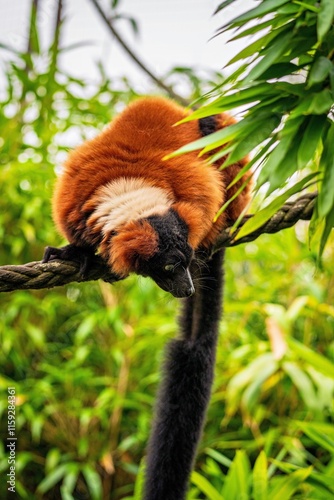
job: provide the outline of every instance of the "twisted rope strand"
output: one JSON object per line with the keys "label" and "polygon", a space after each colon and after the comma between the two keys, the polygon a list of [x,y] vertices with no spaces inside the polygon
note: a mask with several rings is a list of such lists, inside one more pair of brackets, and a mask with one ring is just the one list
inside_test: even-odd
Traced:
{"label": "twisted rope strand", "polygon": [[294,202],[288,202],[282,206],[280,210],[277,212],[259,228],[251,233],[237,240],[234,240],[240,229],[253,215],[248,215],[244,217],[236,231],[231,232],[231,228],[227,228],[220,233],[211,253],[214,253],[224,247],[230,247],[253,241],[258,238],[261,234],[272,234],[293,226],[300,220],[310,220],[312,216],[316,200],[317,194],[316,192],[313,193],[306,193],[301,196]]}
{"label": "twisted rope strand", "polygon": [[[81,282],[102,279],[107,282],[112,283],[120,280],[120,277],[113,273],[99,256],[95,256],[86,276],[82,276],[79,271],[80,267],[80,262],[70,261],[55,260],[45,263],[40,261],[28,263],[23,265],[7,265],[0,267],[0,292],[7,292],[22,289],[33,289],[52,288],[56,286],[61,286],[73,282]],[[246,216],[242,221],[237,231],[231,233],[231,228],[227,228],[220,234],[214,247],[212,253],[216,252],[224,247],[234,246],[256,240],[261,234],[268,233],[274,233],[292,226],[299,220],[310,220],[312,215],[316,199],[317,193],[308,193],[303,195],[295,201],[286,203],[283,207],[261,227],[250,234],[236,241],[235,238],[240,228],[252,215]]]}

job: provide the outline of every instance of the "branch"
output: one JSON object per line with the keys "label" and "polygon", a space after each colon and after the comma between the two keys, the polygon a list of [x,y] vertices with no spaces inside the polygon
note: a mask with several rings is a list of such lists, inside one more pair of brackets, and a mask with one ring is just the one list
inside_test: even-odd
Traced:
{"label": "branch", "polygon": [[[33,262],[18,266],[10,265],[0,267],[0,292],[7,292],[22,289],[34,289],[51,288],[57,286],[61,286],[73,282],[81,282],[102,279],[110,284],[120,280],[119,276],[113,273],[99,256],[95,256],[86,277],[82,277],[79,270],[80,266],[80,262],[55,260],[47,263],[37,262]],[[227,228],[220,234],[214,247],[212,253],[216,252],[224,247],[228,247],[255,240],[262,234],[267,233],[274,233],[292,226],[299,220],[310,220],[312,215],[316,199],[317,192],[304,194],[294,202],[289,202],[282,206],[280,210],[259,229],[239,240],[233,241],[238,231],[231,233],[231,228]],[[241,226],[252,216],[252,215],[244,217]]]}
{"label": "branch", "polygon": [[179,95],[175,93],[172,87],[168,86],[147,67],[147,66],[124,41],[120,35],[106,15],[99,4],[97,0],[90,0],[95,7],[108,28],[109,30],[130,57],[152,80],[172,98],[184,106],[189,106],[190,102]]}

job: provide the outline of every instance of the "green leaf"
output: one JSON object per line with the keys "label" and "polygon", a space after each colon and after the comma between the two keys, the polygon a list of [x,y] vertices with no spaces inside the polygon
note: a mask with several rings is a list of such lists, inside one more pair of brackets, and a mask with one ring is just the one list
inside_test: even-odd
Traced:
{"label": "green leaf", "polygon": [[215,14],[222,10],[235,1],[236,0],[226,0],[220,4],[219,5],[214,13]]}
{"label": "green leaf", "polygon": [[[31,4],[30,18],[29,35],[29,47],[31,52],[34,53],[40,54],[40,44],[39,39],[37,12],[37,7],[33,1]],[[29,52],[29,56],[31,55]]]}
{"label": "green leaf", "polygon": [[228,126],[200,139],[195,141],[180,148],[176,151],[163,158],[167,160],[176,156],[196,150],[203,149],[203,153],[210,151],[231,141],[238,135],[239,136],[249,130],[259,121],[263,121],[263,115],[259,114],[256,118],[246,118],[232,125]]}
{"label": "green leaf", "polygon": [[319,422],[306,422],[296,421],[295,425],[300,429],[319,445],[322,448],[328,450],[332,454],[334,454],[334,430],[333,425],[325,423]]}
{"label": "green leaf", "polygon": [[68,464],[68,469],[65,477],[63,481],[63,486],[65,490],[69,493],[72,493],[76,485],[79,474],[79,465],[75,463],[70,463],[72,464]]}
{"label": "green leaf", "polygon": [[314,468],[311,466],[305,469],[300,469],[292,473],[286,477],[280,478],[280,480],[272,490],[270,491],[269,496],[270,500],[289,500],[303,482],[308,478]]}
{"label": "green leaf", "polygon": [[41,482],[38,487],[37,490],[38,492],[43,494],[47,492],[48,491],[59,482],[63,478],[67,471],[67,464],[62,464],[57,467],[48,474],[46,476]]}
{"label": "green leaf", "polygon": [[229,42],[237,40],[243,38],[243,37],[255,34],[260,31],[268,27],[272,27],[273,25],[273,19],[260,23],[257,23],[249,28],[248,28],[243,31],[239,32],[236,35],[229,39]]}
{"label": "green leaf", "polygon": [[295,64],[288,62],[280,62],[272,65],[265,71],[262,73],[261,78],[264,80],[268,80],[276,78],[280,78],[287,75],[291,75],[291,74],[296,72],[299,70],[299,66]]}
{"label": "green leaf", "polygon": [[139,468],[138,474],[136,479],[134,492],[134,496],[133,500],[142,500],[143,496],[145,478],[145,474],[146,468],[145,459],[142,459]]}
{"label": "green leaf", "polygon": [[330,212],[326,215],[325,220],[325,225],[321,238],[319,253],[321,257],[321,254],[322,256],[325,246],[330,234],[334,227],[334,205]]}
{"label": "green leaf", "polygon": [[224,167],[228,165],[235,163],[241,159],[245,157],[254,149],[267,139],[268,139],[273,131],[279,124],[282,118],[276,115],[267,117],[264,121],[259,123],[254,129],[239,142],[224,164]]}
{"label": "green leaf", "polygon": [[239,405],[239,401],[242,393],[245,387],[258,377],[267,366],[275,362],[272,353],[268,352],[260,355],[252,361],[243,369],[231,378],[228,384],[227,391],[227,397],[228,405],[234,408]]}
{"label": "green leaf", "polygon": [[287,151],[285,156],[280,164],[270,173],[269,178],[269,187],[267,192],[267,196],[268,195],[275,191],[275,190],[284,186],[289,177],[295,173],[297,169],[297,157],[299,149],[299,145],[303,137],[304,127],[301,127],[297,132]]}
{"label": "green leaf", "polygon": [[332,62],[326,57],[321,56],[316,59],[311,68],[309,73],[307,82],[307,86],[310,87],[315,84],[322,82],[327,78],[333,68]]}
{"label": "green leaf", "polygon": [[262,369],[260,374],[259,372],[245,390],[243,394],[241,399],[242,407],[246,409],[250,414],[258,402],[258,398],[261,388],[265,381],[269,379],[278,369],[278,364],[276,360],[274,360]]}
{"label": "green leaf", "polygon": [[208,105],[201,108],[195,111],[183,121],[190,121],[193,119],[197,119],[226,111],[247,104],[255,102],[266,95],[270,96],[273,89],[270,84],[263,82],[241,90],[237,90],[232,93],[225,94]]}
{"label": "green leaf", "polygon": [[333,190],[334,182],[334,124],[333,121],[328,131],[327,136],[324,142],[324,147],[320,162],[321,167],[324,173],[321,188],[318,199],[318,205],[319,217],[322,218],[326,216],[330,212],[334,206],[334,188]]}
{"label": "green leaf", "polygon": [[[280,141],[273,151],[268,155],[266,163],[262,169],[257,182],[257,188],[261,186],[275,175],[275,171],[279,173],[275,177],[275,182],[279,184],[280,180],[279,175],[280,171],[278,170],[288,151],[304,120],[304,117],[293,118],[289,117],[279,135]],[[284,177],[284,173],[282,173],[282,180]]]}
{"label": "green leaf", "polygon": [[221,453],[216,450],[209,448],[205,450],[206,454],[225,467],[230,467],[232,462],[231,460]]}
{"label": "green leaf", "polygon": [[299,147],[297,159],[297,164],[298,168],[301,168],[308,163],[314,158],[317,148],[318,144],[322,137],[325,125],[327,121],[327,117],[324,115],[312,115],[307,125],[306,129],[304,133]]}
{"label": "green leaf", "polygon": [[261,147],[259,152],[240,170],[236,176],[232,181],[227,188],[228,189],[238,182],[243,176],[245,172],[246,172],[256,164],[261,161],[263,161],[263,158],[276,141],[274,137],[266,143],[263,147]]}
{"label": "green leaf", "polygon": [[245,450],[238,450],[232,463],[225,481],[222,493],[223,498],[230,500],[247,500],[249,497],[249,489],[250,467],[248,458],[246,454]]}
{"label": "green leaf", "polygon": [[244,224],[235,238],[235,241],[251,233],[262,226],[265,222],[277,212],[289,197],[296,193],[298,193],[304,188],[307,183],[317,175],[317,173],[312,173],[314,174],[310,174],[300,181],[293,186],[284,193],[276,198],[266,207],[258,212],[250,219]]}
{"label": "green leaf", "polygon": [[315,13],[318,13],[319,11],[319,9],[318,8],[314,6],[309,3],[298,0],[293,0],[295,4],[303,7],[304,9],[309,10]]}
{"label": "green leaf", "polygon": [[265,49],[261,55],[264,55],[260,62],[252,69],[244,80],[244,83],[248,83],[251,81],[255,80],[263,74],[276,61],[282,56],[291,45],[291,41],[293,37],[293,31],[289,30],[282,33],[276,38],[274,43],[270,45],[268,49]]}
{"label": "green leaf", "polygon": [[253,496],[254,500],[267,500],[268,498],[267,494],[268,484],[268,466],[266,454],[264,451],[261,451],[254,465],[253,474]]}
{"label": "green leaf", "polygon": [[333,363],[325,357],[299,342],[294,339],[291,338],[287,339],[288,344],[292,351],[296,354],[302,359],[308,363],[317,370],[327,376],[334,379],[334,363]]}
{"label": "green leaf", "polygon": [[301,369],[296,363],[290,362],[284,362],[282,366],[284,370],[297,388],[306,406],[313,410],[319,409],[318,399],[313,384],[311,380],[304,370]]}
{"label": "green leaf", "polygon": [[242,59],[249,58],[247,57],[253,56],[269,43],[270,40],[275,36],[275,32],[269,32],[262,37],[256,40],[252,43],[248,45],[242,50],[239,52],[231,59],[228,62],[225,66],[225,68],[229,66]]}
{"label": "green leaf", "polygon": [[82,468],[82,472],[90,492],[90,498],[92,498],[92,500],[100,500],[102,497],[102,484],[101,479],[98,473],[94,470],[92,466],[88,465],[86,465]]}
{"label": "green leaf", "polygon": [[267,14],[274,11],[279,7],[289,2],[291,0],[266,0],[256,7],[233,19],[224,25],[229,27],[229,29],[238,25],[244,24],[250,20],[262,17]]}
{"label": "green leaf", "polygon": [[330,29],[332,25],[334,18],[334,4],[333,0],[321,0],[320,9],[317,19],[317,34],[319,42],[321,42]]}
{"label": "green leaf", "polygon": [[[223,204],[223,205],[218,211],[215,216],[212,222],[216,222],[220,216],[227,208],[239,195],[245,188],[249,183],[251,180],[251,176],[249,176],[236,191],[231,197],[229,197],[227,202]],[[236,226],[239,220],[238,219],[235,223]],[[247,166],[247,170],[245,169],[246,172],[248,169],[248,164]]]}
{"label": "green leaf", "polygon": [[330,90],[326,88],[320,92],[307,94],[303,99],[302,97],[300,104],[291,112],[291,117],[296,117],[302,115],[309,115],[314,114],[318,115],[323,114],[327,114],[330,110],[333,105],[333,98]]}
{"label": "green leaf", "polygon": [[225,497],[220,494],[210,483],[206,478],[197,472],[193,470],[191,477],[191,481],[194,485],[198,487],[201,492],[205,494],[205,498],[209,500],[224,500]]}

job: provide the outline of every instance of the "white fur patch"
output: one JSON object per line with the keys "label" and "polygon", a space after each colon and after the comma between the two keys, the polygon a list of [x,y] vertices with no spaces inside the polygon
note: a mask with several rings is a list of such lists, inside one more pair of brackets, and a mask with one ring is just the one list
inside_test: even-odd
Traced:
{"label": "white fur patch", "polygon": [[94,197],[97,204],[96,208],[88,220],[88,225],[93,225],[95,229],[102,231],[104,235],[127,222],[147,217],[153,215],[161,215],[168,211],[174,200],[169,192],[161,188],[152,186],[140,178],[120,178],[105,185],[98,190]]}

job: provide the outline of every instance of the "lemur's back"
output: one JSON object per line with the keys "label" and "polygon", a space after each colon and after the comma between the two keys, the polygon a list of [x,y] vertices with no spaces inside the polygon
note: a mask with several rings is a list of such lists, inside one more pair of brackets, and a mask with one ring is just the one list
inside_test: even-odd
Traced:
{"label": "lemur's back", "polygon": [[[133,203],[128,203],[124,209],[124,215],[114,220],[123,223],[125,219],[138,218],[135,213],[139,198],[152,197],[151,205],[140,208],[145,215],[154,213],[156,206],[161,211],[165,207],[173,207],[186,222],[189,228],[189,242],[195,249],[202,243],[211,243],[220,229],[225,225],[228,214],[222,215],[216,224],[211,223],[219,207],[226,201],[226,187],[239,170],[241,165],[232,166],[222,172],[218,172],[215,166],[211,166],[195,152],[164,161],[163,157],[182,146],[201,137],[199,122],[195,120],[177,126],[173,126],[190,113],[185,109],[164,98],[154,97],[139,99],[127,108],[100,134],[95,139],[86,142],[70,154],[62,174],[57,183],[53,203],[54,218],[59,229],[72,243],[80,245],[89,245],[96,248],[101,242],[97,235],[101,229],[101,221],[97,222],[96,213],[101,213],[101,203],[106,203],[106,197],[119,197],[125,191],[128,199],[134,199]],[[248,193],[244,192],[229,208],[234,219],[244,207],[248,200]],[[231,119],[225,115],[216,115],[216,129],[226,125]],[[121,204],[123,198],[118,198],[110,207]],[[109,224],[110,231],[118,229]],[[109,191],[105,188],[116,182]]]}

